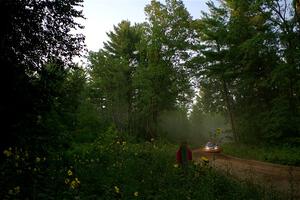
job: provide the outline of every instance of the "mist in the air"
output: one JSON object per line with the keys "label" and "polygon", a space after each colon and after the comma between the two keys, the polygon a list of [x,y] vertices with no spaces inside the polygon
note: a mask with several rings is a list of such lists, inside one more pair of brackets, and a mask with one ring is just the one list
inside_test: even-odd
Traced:
{"label": "mist in the air", "polygon": [[216,114],[212,113],[206,114],[202,113],[197,115],[190,116],[188,117],[185,111],[176,111],[169,111],[165,112],[161,115],[159,124],[160,128],[168,139],[176,143],[179,143],[183,141],[187,141],[191,146],[196,147],[202,146],[208,141],[212,139],[217,128],[221,128],[222,132],[218,139],[218,143],[222,143],[230,140],[231,135],[230,132],[230,127],[224,116],[220,114]]}

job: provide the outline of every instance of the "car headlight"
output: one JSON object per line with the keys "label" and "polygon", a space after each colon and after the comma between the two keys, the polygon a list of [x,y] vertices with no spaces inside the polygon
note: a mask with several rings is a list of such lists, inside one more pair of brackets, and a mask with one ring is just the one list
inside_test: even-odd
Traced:
{"label": "car headlight", "polygon": [[205,149],[207,150],[211,149],[207,146],[205,146]]}
{"label": "car headlight", "polygon": [[216,150],[220,147],[217,146],[215,146],[214,149]]}

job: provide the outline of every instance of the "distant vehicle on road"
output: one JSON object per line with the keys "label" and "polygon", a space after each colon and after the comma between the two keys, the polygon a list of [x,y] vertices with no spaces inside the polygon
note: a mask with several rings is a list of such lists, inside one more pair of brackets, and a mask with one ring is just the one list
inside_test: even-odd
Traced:
{"label": "distant vehicle on road", "polygon": [[209,141],[204,147],[203,150],[203,152],[212,153],[219,153],[223,150],[222,149],[218,144],[215,144]]}

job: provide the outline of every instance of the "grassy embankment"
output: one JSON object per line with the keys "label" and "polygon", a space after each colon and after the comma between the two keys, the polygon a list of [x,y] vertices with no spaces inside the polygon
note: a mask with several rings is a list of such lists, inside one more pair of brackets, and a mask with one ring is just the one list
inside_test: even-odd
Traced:
{"label": "grassy embankment", "polygon": [[248,159],[257,160],[267,162],[275,163],[279,164],[288,165],[300,166],[300,147],[285,145],[280,146],[270,145],[269,146],[263,145],[250,145],[242,144],[228,143],[222,145],[223,149],[224,149],[223,153],[229,155],[230,155],[241,158]]}

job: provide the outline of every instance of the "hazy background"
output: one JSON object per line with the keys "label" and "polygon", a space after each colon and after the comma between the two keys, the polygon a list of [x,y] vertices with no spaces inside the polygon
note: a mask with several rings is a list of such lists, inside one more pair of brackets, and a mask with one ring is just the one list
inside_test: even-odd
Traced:
{"label": "hazy background", "polygon": [[[83,10],[86,20],[81,22],[85,27],[82,33],[86,36],[86,44],[89,51],[97,51],[103,47],[103,43],[109,39],[106,34],[109,31],[113,30],[113,26],[118,24],[123,20],[127,20],[132,23],[137,23],[144,22],[146,17],[144,11],[145,6],[151,2],[151,0],[85,0]],[[186,139],[191,145],[202,145],[207,142],[211,136],[211,133],[217,128],[227,129],[228,127],[224,117],[217,114],[208,114],[199,116],[194,119],[188,119],[185,112],[177,111],[164,112],[160,119],[160,127],[167,138],[175,142],[179,142]],[[187,9],[194,19],[199,18],[201,14],[201,11],[207,11],[206,0],[182,0]],[[161,1],[161,3],[165,4],[164,0]]]}

